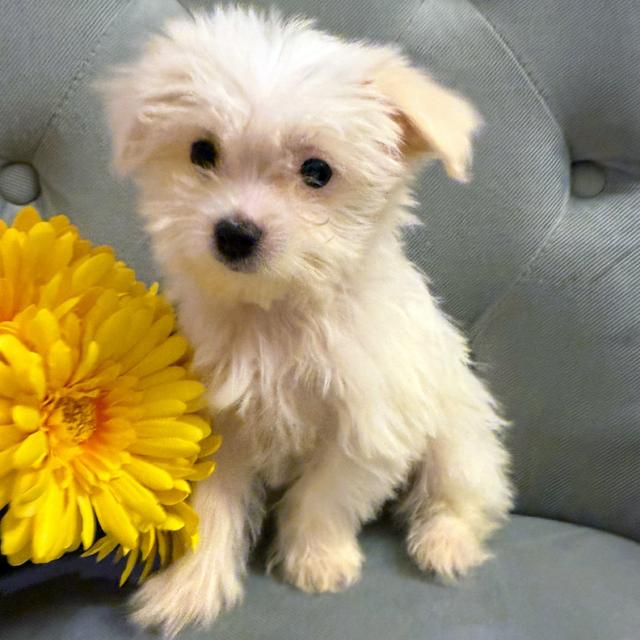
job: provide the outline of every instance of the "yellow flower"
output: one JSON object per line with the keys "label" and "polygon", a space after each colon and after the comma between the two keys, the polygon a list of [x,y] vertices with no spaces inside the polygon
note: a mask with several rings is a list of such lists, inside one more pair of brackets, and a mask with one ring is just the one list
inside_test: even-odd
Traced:
{"label": "yellow flower", "polygon": [[[176,334],[174,314],[155,286],[148,290],[108,247],[92,247],[62,215],[43,222],[34,208],[24,208],[10,229],[0,220],[0,509],[7,508],[0,524],[1,550],[11,564],[48,562],[81,545],[102,559],[113,550],[129,557],[120,583],[126,580],[138,560],[145,561],[144,575],[151,571],[157,558],[162,566],[196,544],[198,519],[188,502],[193,482],[211,474],[215,464],[205,458],[216,450],[220,440],[198,414],[202,407],[203,385],[189,377],[185,365],[188,347],[184,338]],[[104,534],[96,543],[97,523]]]}

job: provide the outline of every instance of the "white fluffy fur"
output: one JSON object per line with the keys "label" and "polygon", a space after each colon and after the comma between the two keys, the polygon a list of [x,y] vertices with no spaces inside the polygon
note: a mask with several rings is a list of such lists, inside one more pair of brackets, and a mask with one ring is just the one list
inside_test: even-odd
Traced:
{"label": "white fluffy fur", "polygon": [[[409,521],[408,548],[419,566],[447,577],[462,574],[488,557],[482,542],[506,514],[511,503],[506,454],[497,437],[504,424],[488,391],[471,371],[465,339],[438,308],[421,275],[404,256],[399,228],[410,220],[410,183],[422,157],[440,158],[452,177],[464,180],[470,156],[471,137],[479,122],[470,105],[413,68],[396,49],[346,42],[313,29],[308,22],[233,8],[170,24],[139,61],[117,72],[105,85],[116,169],[134,175],[140,188],[140,206],[171,296],[178,305],[181,325],[195,347],[195,365],[208,384],[210,405],[224,440],[215,474],[196,489],[195,504],[202,520],[199,550],[148,581],[134,597],[135,620],[143,625],[160,625],[169,636],[191,622],[205,625],[240,600],[248,549],[261,521],[263,487],[288,486],[277,510],[278,534],[269,563],[293,584],[309,592],[338,591],[358,579],[362,558],[356,537],[362,524],[412,478],[403,507]],[[253,273],[232,272],[213,256],[211,236],[214,222],[238,210],[265,230],[260,264]],[[300,179],[299,166],[307,157],[321,157],[333,165],[334,177],[324,189],[309,189]],[[205,137],[215,140],[221,157],[215,170],[194,168],[188,157],[192,141]]]}

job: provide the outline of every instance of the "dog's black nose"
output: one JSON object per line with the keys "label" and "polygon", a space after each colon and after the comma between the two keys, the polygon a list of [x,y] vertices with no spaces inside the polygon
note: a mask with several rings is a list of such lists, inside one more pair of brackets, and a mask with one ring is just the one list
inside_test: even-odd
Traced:
{"label": "dog's black nose", "polygon": [[215,225],[214,232],[214,238],[216,249],[223,258],[230,262],[236,262],[251,257],[256,251],[262,234],[262,230],[257,225],[250,221],[237,218],[226,218],[221,220]]}

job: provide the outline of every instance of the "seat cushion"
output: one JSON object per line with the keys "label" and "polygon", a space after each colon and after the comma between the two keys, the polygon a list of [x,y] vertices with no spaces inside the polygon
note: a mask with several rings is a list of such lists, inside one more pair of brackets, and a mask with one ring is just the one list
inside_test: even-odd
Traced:
{"label": "seat cushion", "polygon": [[[256,559],[250,573],[246,599],[241,607],[221,618],[209,632],[185,631],[180,640],[218,639],[317,640],[427,640],[629,640],[640,637],[640,544],[610,534],[556,521],[516,516],[493,540],[495,558],[459,584],[445,586],[421,574],[407,558],[400,533],[385,522],[368,527],[361,537],[367,560],[361,582],[345,593],[319,596],[306,595],[265,575],[261,559]],[[117,568],[107,562],[97,565],[90,559],[69,558],[53,564],[10,571],[0,578],[0,590],[6,592],[0,603],[3,640],[97,640],[152,639],[152,633],[136,635],[125,619],[123,606],[127,593],[116,588]]]}
{"label": "seat cushion", "polygon": [[[640,234],[640,120],[639,114],[640,15],[636,0],[543,0],[514,2],[510,0],[272,0],[287,15],[301,13],[317,19],[319,26],[352,38],[399,43],[416,62],[444,84],[470,98],[486,123],[474,146],[473,181],[466,185],[453,184],[437,164],[422,173],[417,184],[418,214],[427,224],[406,231],[409,254],[429,277],[446,310],[467,332],[481,370],[514,426],[508,435],[520,512],[594,526],[640,540],[640,387],[637,376],[640,347]],[[36,196],[44,215],[66,212],[92,242],[110,244],[144,280],[155,280],[148,243],[137,215],[132,183],[116,178],[109,169],[110,139],[95,84],[115,66],[134,58],[167,19],[235,0],[3,0],[0,27],[0,217],[10,221],[17,205]]]}

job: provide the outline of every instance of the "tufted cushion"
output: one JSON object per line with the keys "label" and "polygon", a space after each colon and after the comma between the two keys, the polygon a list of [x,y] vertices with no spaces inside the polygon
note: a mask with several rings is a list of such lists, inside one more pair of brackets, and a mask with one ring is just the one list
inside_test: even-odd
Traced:
{"label": "tufted cushion", "polygon": [[[444,82],[471,97],[487,122],[477,145],[474,182],[466,186],[450,183],[437,166],[424,173],[418,186],[424,227],[411,232],[407,239],[411,254],[430,276],[447,310],[469,330],[478,360],[514,424],[508,440],[514,453],[520,512],[558,517],[640,538],[640,437],[637,363],[640,355],[638,299],[640,222],[639,211],[640,85],[640,16],[632,0],[583,0],[520,2],[505,0],[404,0],[390,5],[382,0],[306,2],[302,0],[280,0],[285,11],[317,15],[322,26],[347,35],[402,43],[415,60]],[[36,193],[45,212],[66,211],[95,242],[109,243],[147,279],[153,277],[145,237],[135,216],[132,186],[111,176],[108,165],[108,137],[92,83],[112,65],[130,58],[168,16],[184,15],[207,3],[166,0],[66,0],[56,3],[11,0],[3,4],[0,37],[2,59],[0,105],[0,189],[5,216]]]}
{"label": "tufted cushion", "polygon": [[[538,518],[517,517],[495,538],[496,559],[459,585],[443,587],[426,579],[410,562],[399,540],[386,526],[370,526],[361,537],[367,558],[362,581],[345,593],[311,597],[265,575],[263,562],[257,560],[250,570],[245,605],[219,619],[212,630],[205,632],[186,630],[177,640],[412,640],[631,640],[637,638],[640,621],[637,595],[640,591],[640,555],[637,544],[603,532]],[[122,614],[124,598],[115,585],[114,570],[109,564],[79,563],[64,558],[57,567],[40,566],[0,580],[0,587],[9,593],[5,610],[0,602],[1,637],[5,640],[160,640],[152,633],[135,633]]]}
{"label": "tufted cushion", "polygon": [[[519,493],[518,511],[597,527],[640,540],[640,309],[638,291],[640,284],[640,15],[636,0],[348,0],[279,0],[284,11],[316,16],[322,26],[347,36],[399,42],[439,80],[469,96],[484,116],[485,128],[477,143],[473,183],[463,186],[449,182],[437,165],[425,172],[417,185],[424,225],[406,236],[410,253],[430,277],[447,310],[468,330],[480,367],[515,424],[508,435]],[[309,598],[253,572],[246,606],[227,617],[207,637],[423,638],[508,640],[549,638],[621,640],[636,637],[638,626],[638,545],[614,536],[556,522],[517,517],[494,541],[497,558],[457,589],[444,589],[417,576],[389,527],[370,529],[363,537],[369,558],[363,583],[345,595]],[[19,204],[35,197],[45,213],[67,212],[91,240],[111,244],[147,281],[155,277],[145,237],[136,216],[133,188],[109,173],[109,138],[92,83],[115,64],[130,59],[164,20],[211,4],[210,0],[4,0],[0,14],[0,215],[9,220]],[[68,558],[47,567],[29,568],[0,577],[0,589],[14,594],[0,601],[2,638],[130,638],[132,633],[117,608],[123,600],[113,594],[114,569],[102,564],[96,576],[88,561]],[[29,581],[45,585],[20,590]]]}
{"label": "tufted cushion", "polygon": [[[437,165],[426,171],[419,181],[420,214],[426,224],[406,237],[410,253],[429,275],[446,308],[469,332],[479,364],[515,425],[509,435],[519,493],[518,511],[596,526],[640,540],[640,390],[637,365],[640,359],[640,317],[637,291],[640,284],[640,114],[640,15],[635,0],[539,0],[532,2],[507,0],[372,0],[309,2],[305,0],[280,0],[283,10],[316,16],[322,26],[346,35],[402,43],[415,60],[446,84],[469,96],[484,116],[485,128],[477,143],[473,183],[463,186],[448,181]],[[8,219],[18,204],[35,196],[46,213],[65,211],[95,242],[111,244],[146,280],[154,277],[145,237],[134,213],[132,185],[115,178],[109,171],[108,136],[92,83],[113,65],[129,59],[168,16],[183,16],[209,2],[162,0],[63,0],[51,4],[34,0],[9,0],[2,3],[0,26],[0,211]]]}

